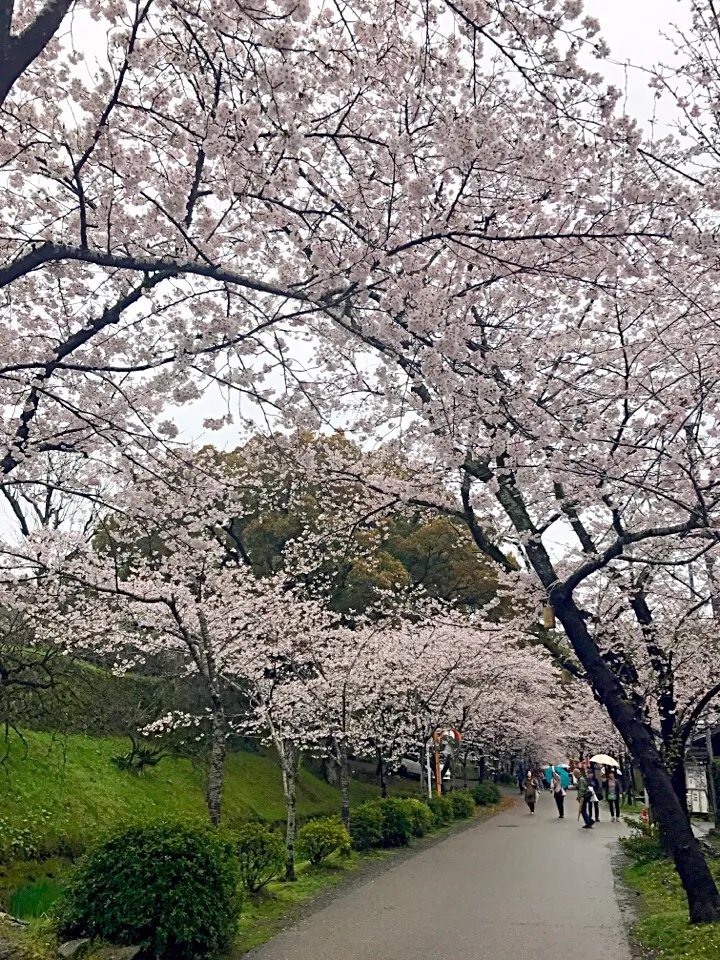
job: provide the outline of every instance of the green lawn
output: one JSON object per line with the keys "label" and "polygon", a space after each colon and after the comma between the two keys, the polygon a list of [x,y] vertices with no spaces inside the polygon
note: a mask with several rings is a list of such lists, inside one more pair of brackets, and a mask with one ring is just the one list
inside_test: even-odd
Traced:
{"label": "green lawn", "polygon": [[[656,861],[649,863],[636,864],[625,871],[624,878],[630,887],[640,892],[640,919],[634,930],[635,937],[642,946],[651,952],[651,956],[668,960],[718,960],[720,956],[720,924],[696,926],[689,924],[686,899],[674,866],[668,861]],[[709,865],[716,879],[720,884],[720,861],[713,861]]]}

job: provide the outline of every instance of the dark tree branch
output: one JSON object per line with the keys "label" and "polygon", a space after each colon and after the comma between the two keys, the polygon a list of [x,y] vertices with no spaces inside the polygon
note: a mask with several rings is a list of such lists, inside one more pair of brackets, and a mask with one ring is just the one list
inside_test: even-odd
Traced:
{"label": "dark tree branch", "polygon": [[0,106],[5,101],[13,86],[22,74],[39,56],[56,33],[65,16],[73,5],[74,0],[49,0],[31,24],[18,35],[12,35],[12,24],[14,9],[14,0],[0,0]]}

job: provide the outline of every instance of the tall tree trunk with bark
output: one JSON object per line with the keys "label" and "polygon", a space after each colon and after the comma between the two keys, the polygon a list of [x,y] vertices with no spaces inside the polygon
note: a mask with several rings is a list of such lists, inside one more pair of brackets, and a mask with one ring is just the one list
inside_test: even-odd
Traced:
{"label": "tall tree trunk with bark", "polygon": [[297,745],[289,740],[283,740],[280,746],[283,788],[286,811],[286,867],[285,880],[293,883],[296,879],[295,862],[295,843],[297,830],[296,815],[296,802],[297,776],[299,767],[300,751]]}
{"label": "tall tree trunk with bark", "polygon": [[344,739],[336,744],[340,776],[341,802],[342,803],[341,812],[342,820],[346,828],[349,829],[350,817],[350,774],[347,741]]}
{"label": "tall tree trunk with bark", "polygon": [[621,684],[601,655],[574,600],[560,585],[550,590],[551,601],[578,658],[641,770],[655,815],[687,895],[691,922],[720,922],[720,895],[674,788],[671,777],[647,727],[638,717]]}
{"label": "tall tree trunk with bark", "polygon": [[222,792],[226,754],[226,725],[223,707],[221,703],[214,701],[213,706],[211,741],[211,753],[207,792],[207,802],[209,817],[212,823],[217,826],[221,821],[222,799]]}
{"label": "tall tree trunk with bark", "polygon": [[[378,763],[377,764],[377,773],[380,781],[381,791],[381,797],[386,799],[387,795],[386,768],[381,749],[378,747],[376,751]],[[422,769],[422,762],[421,764],[421,771]]]}

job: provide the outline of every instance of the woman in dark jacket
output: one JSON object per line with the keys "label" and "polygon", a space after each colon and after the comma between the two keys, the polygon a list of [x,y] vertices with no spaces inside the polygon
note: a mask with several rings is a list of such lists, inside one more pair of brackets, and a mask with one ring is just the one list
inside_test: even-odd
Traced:
{"label": "woman in dark jacket", "polygon": [[606,786],[607,797],[611,815],[611,822],[620,822],[620,806],[621,790],[620,783],[614,768],[608,774]]}

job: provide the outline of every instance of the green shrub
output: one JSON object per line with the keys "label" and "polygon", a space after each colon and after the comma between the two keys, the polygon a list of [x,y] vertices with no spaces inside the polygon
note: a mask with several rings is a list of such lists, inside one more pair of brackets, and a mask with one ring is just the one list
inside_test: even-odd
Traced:
{"label": "green shrub", "polygon": [[475,811],[475,803],[472,795],[466,791],[458,791],[450,794],[450,799],[452,804],[454,817],[457,819],[467,819],[473,816]]}
{"label": "green shrub", "polygon": [[631,836],[619,838],[623,849],[630,858],[639,863],[645,863],[665,859],[665,855],[660,844],[658,828],[656,824],[643,823],[640,819],[628,816],[623,818],[632,831]]}
{"label": "green shrub", "polygon": [[514,785],[516,782],[516,780],[511,773],[504,772],[499,775],[498,779],[499,783],[506,785]]}
{"label": "green shrub", "polygon": [[435,828],[435,819],[433,814],[427,804],[413,798],[409,798],[402,801],[407,811],[411,824],[413,836],[420,837],[424,836]]}
{"label": "green shrub", "polygon": [[70,883],[58,902],[56,917],[59,932],[70,937],[97,937],[119,945],[141,944],[156,957],[185,960],[212,955],[229,943],[236,929],[240,903],[237,894],[239,876],[232,843],[213,827],[172,823],[158,823],[132,828],[107,840],[81,861]]}
{"label": "green shrub", "polygon": [[501,798],[501,793],[497,785],[489,781],[484,781],[477,784],[472,792],[473,799],[478,806],[488,806],[493,805],[499,802]]}
{"label": "green shrub", "polygon": [[383,815],[380,806],[375,802],[366,802],[351,810],[350,821],[350,834],[353,846],[357,850],[367,850],[381,845],[383,840]]}
{"label": "green shrub", "polygon": [[408,845],[413,832],[413,821],[405,800],[397,798],[388,798],[378,802],[383,818],[382,833],[382,842],[384,847],[399,847]]}
{"label": "green shrub", "polygon": [[296,845],[298,856],[314,865],[318,864],[335,852],[348,853],[351,847],[351,840],[343,824],[335,818],[323,818],[310,821],[302,827],[298,833]]}
{"label": "green shrub", "polygon": [[256,892],[268,883],[281,875],[285,866],[286,855],[284,842],[280,834],[269,830],[261,823],[248,823],[235,833],[235,848],[241,882],[249,892]]}
{"label": "green shrub", "polygon": [[428,806],[432,813],[438,826],[442,826],[450,824],[454,818],[454,813],[452,801],[448,797],[444,796],[434,796],[429,799]]}

